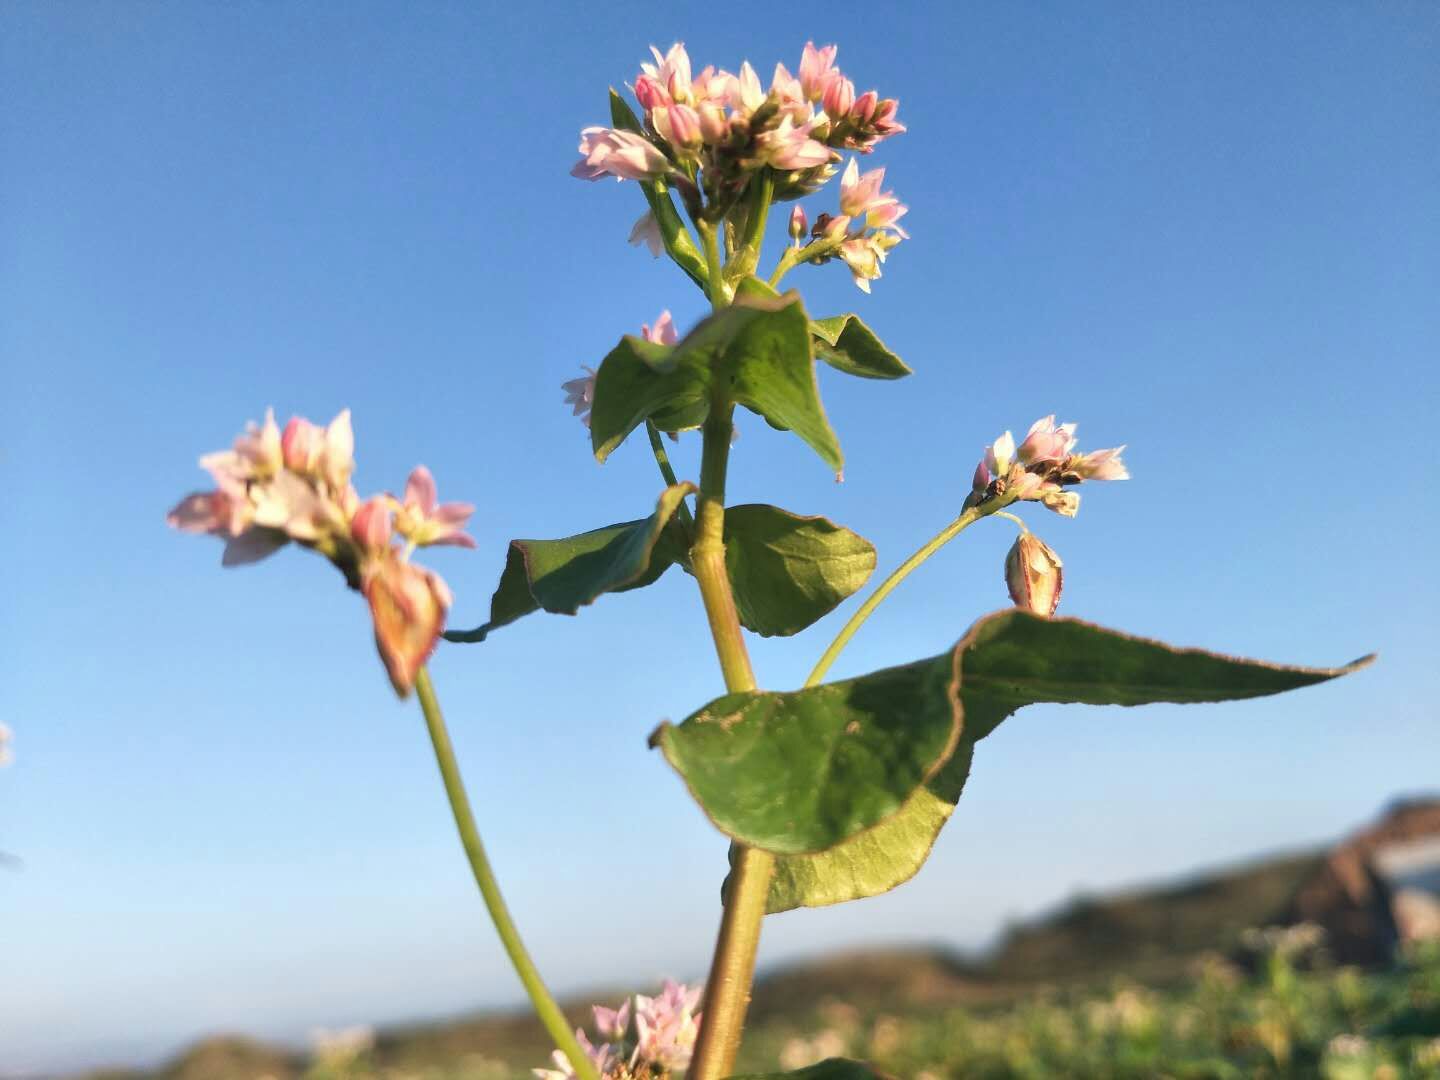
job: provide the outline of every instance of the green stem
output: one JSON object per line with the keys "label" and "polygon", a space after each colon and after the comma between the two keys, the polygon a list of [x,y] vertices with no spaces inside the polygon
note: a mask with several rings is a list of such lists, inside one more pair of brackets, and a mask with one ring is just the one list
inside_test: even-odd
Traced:
{"label": "green stem", "polygon": [[732,296],[725,282],[722,262],[718,245],[716,226],[698,218],[694,223],[701,235],[705,253],[709,286],[708,293],[713,309],[717,311],[729,305]]}
{"label": "green stem", "polygon": [[790,247],[783,253],[769,280],[771,287],[777,287],[782,278],[792,269],[801,263],[833,254],[844,240],[843,236],[836,238],[822,238],[814,241],[802,248]]}
{"label": "green stem", "polygon": [[738,280],[754,272],[759,260],[761,247],[764,238],[769,209],[773,200],[774,186],[774,171],[765,167],[752,182],[754,186],[748,207],[744,233],[739,242],[734,259],[727,271],[727,277],[732,280]]}
{"label": "green stem", "polygon": [[[769,852],[736,845],[731,882],[724,899],[724,910],[705,993],[703,1019],[687,1080],[718,1080],[731,1074],[737,1053],[754,975],[755,962],[774,859]],[[724,494],[732,425],[732,404],[715,407],[704,425],[700,493],[698,498],[696,540],[691,553],[692,567],[701,593],[727,690],[736,692],[754,689],[756,684],[739,623],[725,562],[724,531]]]}
{"label": "green stem", "polygon": [[[646,428],[653,454],[663,478],[669,487],[674,487],[679,483],[669,459],[658,429],[652,420],[646,419]],[[693,520],[688,505],[682,500],[678,508],[678,515],[688,536],[693,534]]]}
{"label": "green stem", "polygon": [[595,1067],[582,1050],[566,1018],[547,989],[525,946],[507,908],[480,838],[443,717],[427,669],[422,667],[416,677],[415,686],[461,841],[480,892],[505,950],[530,999],[535,1012],[558,1048],[565,1054],[576,1074],[584,1080],[600,1080]]}
{"label": "green stem", "polygon": [[831,666],[858,630],[874,611],[904,579],[945,545],[980,518],[999,512],[1011,501],[1000,497],[992,500],[990,505],[982,504],[969,508],[913,554],[883,581],[855,612],[823,653],[804,683],[805,688],[817,685],[825,676]]}

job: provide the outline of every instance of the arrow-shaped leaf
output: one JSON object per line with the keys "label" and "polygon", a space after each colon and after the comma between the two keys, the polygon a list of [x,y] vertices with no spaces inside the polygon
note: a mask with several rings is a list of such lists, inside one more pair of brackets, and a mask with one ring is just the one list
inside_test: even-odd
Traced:
{"label": "arrow-shaped leaf", "polygon": [[[932,801],[914,796],[921,789],[952,808],[964,782],[963,772],[942,770],[957,744],[977,742],[1023,705],[1046,702],[1135,705],[1151,702],[1210,702],[1268,695],[1327,680],[1365,666],[1370,657],[1341,668],[1300,668],[1232,658],[1194,649],[1179,649],[1072,619],[1046,619],[1013,608],[984,617],[950,651],[930,659],[837,683],[792,692],[735,694],[717,699],[676,727],[665,725],[653,736],[716,826],[736,840],[786,856],[823,852],[803,875],[781,871],[793,892],[782,901],[833,903],[855,889],[890,888],[918,870],[948,812]],[[878,847],[863,836],[855,849],[846,843],[899,812],[909,814]],[[852,868],[861,858],[869,862],[860,873]]]}
{"label": "arrow-shaped leaf", "polygon": [[676,431],[701,425],[713,407],[733,402],[755,411],[777,428],[792,430],[839,473],[844,463],[840,448],[821,406],[814,370],[809,323],[798,295],[792,292],[773,300],[747,297],[703,320],[673,348],[626,336],[605,358],[597,375],[591,418],[592,447],[601,462],[647,417],[663,431]]}
{"label": "arrow-shaped leaf", "polygon": [[867,325],[855,314],[847,314],[813,321],[810,328],[816,339],[816,355],[837,369],[856,376],[875,379],[897,379],[911,374],[912,370],[896,355],[887,348]]}
{"label": "arrow-shaped leaf", "polygon": [[672,563],[682,559],[681,546],[667,542],[664,529],[685,496],[697,490],[687,482],[668,487],[660,497],[655,512],[646,519],[613,525],[559,540],[512,540],[500,583],[492,599],[490,620],[471,631],[447,631],[445,637],[453,642],[480,642],[493,630],[537,610],[573,615],[604,593],[626,591],[654,583]]}

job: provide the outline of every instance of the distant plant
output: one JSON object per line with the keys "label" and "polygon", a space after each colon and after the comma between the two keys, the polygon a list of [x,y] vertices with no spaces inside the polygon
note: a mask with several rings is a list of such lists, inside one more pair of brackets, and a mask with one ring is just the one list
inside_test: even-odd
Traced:
{"label": "distant plant", "polygon": [[[1282,667],[1167,646],[1053,614],[1061,598],[1062,559],[1009,511],[1029,503],[1074,518],[1084,483],[1128,478],[1120,448],[1078,452],[1075,425],[1044,416],[1017,442],[1007,431],[985,449],[967,491],[947,497],[955,518],[900,565],[855,610],[796,691],[758,690],[742,628],[762,637],[796,635],[864,587],[877,563],[873,545],[843,525],[759,503],[726,507],[726,479],[737,405],[796,435],[840,479],[843,453],[821,405],[815,362],[867,380],[901,379],[912,372],[856,314],[812,319],[797,292],[777,292],[791,270],[839,261],[866,293],[901,240],[906,207],[884,185],[884,169],[860,173],[857,157],[903,131],[894,99],[862,93],[835,66],[836,48],[807,45],[795,76],[778,64],[767,90],[747,62],[736,75],[710,66],[695,74],[681,44],[643,65],[633,84],[639,115],[612,89],[609,125],[584,128],[575,176],[635,181],[648,205],[630,237],[669,257],[706,296],[714,311],[682,335],[667,312],[562,388],[601,462],[642,426],[665,484],[650,515],[554,540],[513,540],[485,624],[444,637],[472,643],[537,610],[573,615],[605,594],[646,587],[674,564],[696,580],[727,692],[650,736],[713,823],[734,842],[723,915],[701,1015],[684,987],[665,990],[673,1036],[660,1053],[636,1008],[636,1035],[603,1026],[600,1045],[571,1030],[537,973],[506,910],[475,826],[425,663],[441,635],[452,598],[441,578],[409,561],[418,547],[474,543],[463,531],[471,506],[439,503],[429,471],[417,467],[401,495],[357,496],[349,412],[322,429],[301,418],[255,424],[230,449],[201,458],[217,488],[188,496],[169,515],[172,526],[225,539],[225,565],[254,561],[291,542],[323,554],[368,601],[380,656],[398,695],[418,695],[465,849],[495,926],[540,1017],[560,1047],[550,1076],[722,1078],[733,1074],[764,914],[878,895],[916,874],[960,797],[976,745],[1016,710],[1035,702],[1118,704],[1217,701],[1261,696],[1323,681],[1352,670]],[[1003,573],[1016,607],[982,617],[939,655],[855,678],[823,683],[832,663],[879,604],[920,565],[971,525],[993,516],[1021,527]],[[756,275],[773,206],[813,195],[838,175],[838,205],[810,219],[798,204],[785,219],[790,242],[767,278]],[[699,482],[678,480],[661,436],[701,431]],[[817,1080],[875,1076],[869,1066],[837,1059],[786,1074]]]}

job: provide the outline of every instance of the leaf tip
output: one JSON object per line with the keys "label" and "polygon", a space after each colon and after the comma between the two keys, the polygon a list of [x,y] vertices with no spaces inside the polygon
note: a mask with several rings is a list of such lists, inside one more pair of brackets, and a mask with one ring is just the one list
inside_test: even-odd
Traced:
{"label": "leaf tip", "polygon": [[660,724],[651,732],[647,739],[647,748],[651,750],[662,748],[666,732],[674,726],[667,720],[662,720]]}

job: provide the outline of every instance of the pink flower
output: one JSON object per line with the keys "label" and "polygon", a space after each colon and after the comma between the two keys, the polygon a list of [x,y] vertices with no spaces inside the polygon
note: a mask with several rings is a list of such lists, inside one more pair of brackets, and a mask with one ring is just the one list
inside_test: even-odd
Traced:
{"label": "pink flower", "polygon": [[582,157],[572,169],[572,176],[593,181],[605,175],[612,175],[619,179],[649,179],[668,173],[670,166],[668,160],[648,139],[634,132],[600,127],[590,127],[582,130],[579,148]]}
{"label": "pink flower", "polygon": [[1128,479],[1129,473],[1119,457],[1124,447],[1094,451],[1081,455],[1072,453],[1076,440],[1074,423],[1057,424],[1052,414],[1035,421],[1018,449],[1008,431],[987,449],[972,478],[972,492],[966,502],[967,507],[978,505],[991,496],[1004,496],[1011,500],[1037,501],[1062,516],[1073,517],[1078,513],[1081,495],[1067,489],[1088,480]]}
{"label": "pink flower", "polygon": [[691,63],[683,43],[675,43],[663,56],[656,47],[651,46],[651,53],[655,60],[655,64],[641,63],[642,73],[663,88],[673,102],[690,102],[692,92]]}
{"label": "pink flower", "polygon": [[802,55],[798,75],[804,94],[809,101],[817,102],[822,99],[827,80],[831,75],[838,47],[833,44],[817,49],[812,42],[806,42]]}
{"label": "pink flower", "polygon": [[350,532],[355,541],[368,551],[381,553],[389,548],[392,531],[392,504],[390,499],[376,495],[365,501],[355,513],[350,522]]}
{"label": "pink flower", "polygon": [[369,566],[362,589],[371,609],[377,648],[396,692],[402,698],[407,696],[419,671],[433,651],[443,629],[446,613],[452,602],[451,594],[442,579],[432,572],[401,559],[395,548]]}
{"label": "pink flower", "polygon": [[1015,456],[1015,444],[1012,433],[1007,430],[986,449],[982,464],[992,476],[1003,476],[1007,474],[1011,463]]}
{"label": "pink flower", "polygon": [[417,546],[452,545],[474,549],[476,542],[462,529],[476,508],[471,504],[455,502],[438,504],[436,484],[429,470],[422,464],[414,469],[407,481],[403,500],[396,514],[395,530]]}
{"label": "pink flower", "polygon": [[1130,475],[1120,456],[1125,446],[1115,448],[1098,450],[1066,460],[1066,470],[1077,475],[1083,480],[1122,480],[1129,479]]}
{"label": "pink flower", "polygon": [[742,65],[739,75],[730,87],[729,106],[742,117],[749,117],[764,103],[766,96],[753,67],[746,61]]}
{"label": "pink flower", "polygon": [[877,111],[879,98],[875,90],[871,90],[866,92],[853,102],[850,119],[858,126],[868,125],[873,119]]}
{"label": "pink flower", "polygon": [[647,113],[657,108],[665,107],[672,103],[670,96],[664,87],[658,80],[647,75],[642,75],[636,78],[634,92],[637,100]]}
{"label": "pink flower", "polygon": [[876,134],[876,141],[903,133],[908,129],[904,125],[895,120],[895,116],[898,109],[898,99],[882,99],[877,104],[872,121],[872,126]]}
{"label": "pink flower", "polygon": [[1074,518],[1078,512],[1081,496],[1077,493],[1060,489],[1052,486],[1041,495],[1040,500],[1045,507],[1063,516]]}
{"label": "pink flower", "polygon": [[701,135],[705,143],[713,146],[721,144],[728,137],[730,128],[723,106],[712,101],[702,101],[698,107],[698,112]]}
{"label": "pink flower", "polygon": [[650,117],[657,133],[678,151],[696,151],[703,143],[699,113],[689,105],[678,104],[655,109]]}
{"label": "pink flower", "polygon": [[628,998],[617,1010],[598,1005],[592,1007],[596,1029],[602,1038],[618,1042],[624,1039],[629,1026],[631,1004]]}
{"label": "pink flower", "polygon": [[798,244],[809,231],[809,223],[804,208],[797,204],[792,210],[789,220],[788,229],[791,239]]}
{"label": "pink flower", "polygon": [[[619,1058],[609,1043],[602,1044],[598,1047],[592,1044],[583,1030],[577,1028],[575,1034],[581,1049],[602,1077],[609,1076],[619,1063]],[[537,1068],[532,1070],[533,1076],[540,1080],[569,1080],[576,1075],[568,1057],[558,1049],[552,1052],[552,1062],[556,1067],[552,1069]]]}
{"label": "pink flower", "polygon": [[1051,414],[1035,422],[1017,451],[1019,460],[1027,466],[1037,462],[1060,461],[1068,454],[1075,443],[1076,424],[1070,423],[1056,426],[1055,415]]}
{"label": "pink flower", "polygon": [[907,212],[908,208],[900,204],[892,192],[880,191],[886,173],[884,167],[860,175],[857,159],[851,158],[841,177],[840,207],[843,213],[858,220],[863,220],[863,227],[876,230],[889,229],[901,238],[908,238],[908,234],[895,223]]}
{"label": "pink flower", "polygon": [[579,417],[586,428],[590,426],[590,413],[593,403],[596,372],[587,366],[581,365],[588,374],[562,383],[560,388],[566,393],[564,404],[573,406],[573,415]]}
{"label": "pink flower", "polygon": [[325,480],[333,492],[340,492],[346,487],[354,466],[354,435],[349,409],[344,409],[323,430],[303,417],[292,417],[287,423],[280,441],[281,453],[285,468],[298,475]]}
{"label": "pink flower", "polygon": [[831,150],[811,137],[813,123],[797,127],[791,117],[786,115],[776,127],[762,133],[757,140],[760,160],[775,168],[788,171],[808,169],[827,164],[831,158]]}
{"label": "pink flower", "polygon": [[842,76],[836,72],[825,83],[822,99],[822,106],[826,114],[835,122],[847,118],[855,103],[855,89],[852,81]]}
{"label": "pink flower", "polygon": [[793,76],[783,64],[777,63],[772,79],[770,95],[776,102],[780,112],[790,116],[798,122],[805,122],[811,119],[813,109],[807,100],[800,80]]}
{"label": "pink flower", "polygon": [[648,324],[642,324],[641,338],[654,344],[665,345],[675,345],[678,341],[678,334],[675,328],[671,314],[667,308],[658,316],[653,327]]}
{"label": "pink flower", "polygon": [[682,1071],[689,1066],[698,1032],[700,1017],[692,1013],[699,1000],[701,990],[688,988],[671,980],[666,980],[658,997],[636,996],[635,1022],[637,1033],[637,1045],[631,1060],[632,1068],[641,1063],[647,1063],[653,1067],[676,1072]]}
{"label": "pink flower", "polygon": [[628,238],[629,244],[637,246],[643,243],[648,249],[653,257],[658,258],[663,252],[664,244],[658,223],[652,212],[647,210],[634,224]]}

